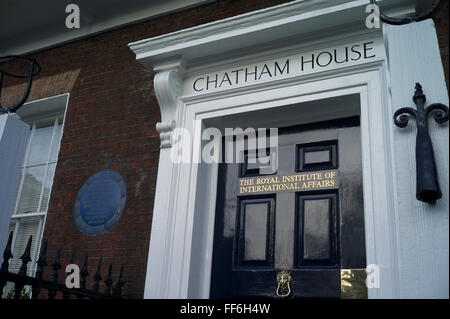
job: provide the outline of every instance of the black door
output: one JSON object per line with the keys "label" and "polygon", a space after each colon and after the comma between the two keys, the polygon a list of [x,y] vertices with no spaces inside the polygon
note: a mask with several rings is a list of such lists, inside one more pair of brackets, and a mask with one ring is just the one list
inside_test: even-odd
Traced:
{"label": "black door", "polygon": [[211,288],[211,298],[261,297],[266,298],[278,298],[285,296],[289,298],[341,298],[341,269],[362,269],[366,267],[365,250],[363,200],[361,166],[361,150],[359,117],[279,129],[278,156],[278,168],[268,175],[266,163],[263,167],[248,160],[252,155],[246,151],[244,164],[220,164],[217,200]]}

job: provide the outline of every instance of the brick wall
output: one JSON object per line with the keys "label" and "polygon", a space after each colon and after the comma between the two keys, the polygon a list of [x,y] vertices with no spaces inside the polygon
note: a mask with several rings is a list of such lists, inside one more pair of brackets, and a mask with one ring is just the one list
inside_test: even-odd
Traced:
{"label": "brick wall", "polygon": [[[70,89],[70,98],[44,235],[44,240],[48,240],[49,265],[58,247],[62,246],[62,262],[63,268],[68,262],[73,247],[77,252],[76,262],[80,264],[84,252],[88,252],[90,257],[89,274],[94,275],[98,257],[102,254],[104,263],[102,278],[106,278],[107,264],[112,261],[116,267],[113,273],[116,278],[119,264],[124,264],[125,278],[128,282],[126,289],[130,298],[141,298],[143,293],[159,152],[159,138],[154,125],[161,119],[152,84],[152,75],[135,60],[135,56],[126,45],[131,42],[260,9],[288,1],[284,0],[227,0],[213,3],[121,28],[33,54],[42,66],[42,72],[38,78],[57,78],[65,85],[54,85],[54,81],[37,81],[33,99],[59,94],[62,87]],[[106,234],[95,236],[86,236],[77,229],[74,223],[72,213],[76,193],[90,175],[105,169],[113,169],[121,174],[127,185],[128,203],[120,221]],[[444,2],[435,18],[438,29],[441,48],[448,82],[448,0]],[[69,71],[77,72],[75,83],[64,83],[72,80],[59,75]],[[22,83],[17,80],[8,80],[3,86],[11,88]],[[4,93],[2,99],[8,97]]]}

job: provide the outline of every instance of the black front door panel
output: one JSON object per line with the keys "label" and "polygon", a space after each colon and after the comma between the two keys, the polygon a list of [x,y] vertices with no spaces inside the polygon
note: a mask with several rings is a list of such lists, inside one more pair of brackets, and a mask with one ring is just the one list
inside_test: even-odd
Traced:
{"label": "black front door panel", "polygon": [[262,298],[277,298],[277,275],[284,269],[291,274],[289,298],[341,298],[340,269],[366,268],[365,254],[364,221],[362,190],[360,129],[358,118],[345,119],[279,129],[278,158],[278,170],[270,174],[259,174],[258,164],[220,164],[217,200],[211,290],[211,298],[232,298],[239,297]]}

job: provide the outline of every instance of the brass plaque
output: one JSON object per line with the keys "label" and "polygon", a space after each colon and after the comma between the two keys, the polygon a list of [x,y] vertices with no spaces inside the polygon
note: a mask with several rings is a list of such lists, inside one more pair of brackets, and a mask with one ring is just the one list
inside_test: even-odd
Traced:
{"label": "brass plaque", "polygon": [[341,299],[368,299],[368,293],[366,283],[367,274],[365,269],[341,269]]}
{"label": "brass plaque", "polygon": [[301,173],[289,175],[272,175],[243,178],[239,179],[239,194],[253,194],[273,192],[289,191],[293,192],[298,191],[305,191],[325,189],[335,189],[339,187],[338,182],[338,170],[329,170],[327,171],[321,171]]}

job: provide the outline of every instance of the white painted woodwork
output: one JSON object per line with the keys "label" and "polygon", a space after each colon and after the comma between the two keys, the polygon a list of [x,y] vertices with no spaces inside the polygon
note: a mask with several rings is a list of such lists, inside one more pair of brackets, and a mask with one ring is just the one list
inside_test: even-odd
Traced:
{"label": "white painted woodwork", "polygon": [[[194,138],[193,145],[182,143],[184,154],[194,159],[200,155],[201,131],[212,125],[220,129],[242,125],[262,127],[280,127],[360,114],[361,124],[364,205],[367,263],[380,266],[380,287],[369,289],[369,298],[431,297],[448,298],[448,124],[439,127],[431,123],[431,132],[444,197],[435,207],[419,203],[415,198],[414,121],[407,130],[395,127],[392,117],[395,109],[411,105],[415,81],[421,81],[430,102],[449,103],[434,28],[430,20],[403,27],[389,27],[367,30],[364,23],[366,1],[304,1],[300,0],[129,44],[140,62],[156,73],[155,88],[162,115],[161,134],[161,149],[146,279],[145,298],[209,298],[217,176],[217,164],[175,164],[170,161],[170,153],[174,148],[172,132],[173,123],[188,130]],[[282,78],[275,78],[209,91],[196,92],[192,90],[192,79],[203,75],[220,73],[237,67],[255,65],[326,48],[340,48],[348,44],[375,38],[377,57],[362,63],[327,68],[306,74],[297,72]]]}

